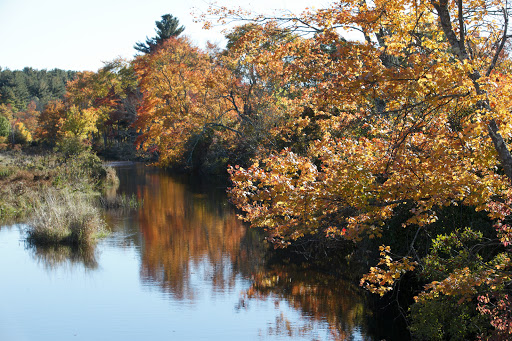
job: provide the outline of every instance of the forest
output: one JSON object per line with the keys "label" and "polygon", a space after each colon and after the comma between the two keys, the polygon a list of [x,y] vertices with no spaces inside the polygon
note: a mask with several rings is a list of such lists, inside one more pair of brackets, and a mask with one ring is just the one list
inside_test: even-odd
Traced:
{"label": "forest", "polygon": [[[175,17],[165,14],[156,24],[156,36],[135,44],[136,56],[130,60],[113,60],[96,72],[38,71],[26,67],[23,71],[0,70],[0,149],[57,148],[72,153],[88,148],[107,160],[143,160],[171,170],[228,177],[230,199],[246,222],[265,231],[266,239],[277,250],[300,250],[305,259],[319,260],[323,255],[368,264],[359,278],[361,287],[396,304],[415,340],[506,340],[512,338],[512,223],[512,157],[509,150],[512,139],[512,68],[508,3],[496,0],[437,0],[365,1],[345,0],[323,9],[308,10],[298,16],[265,16],[214,6],[202,18],[205,28],[234,21],[240,24],[226,31],[226,47],[209,44],[204,50],[195,46]],[[333,264],[324,267],[326,272],[338,273]]]}

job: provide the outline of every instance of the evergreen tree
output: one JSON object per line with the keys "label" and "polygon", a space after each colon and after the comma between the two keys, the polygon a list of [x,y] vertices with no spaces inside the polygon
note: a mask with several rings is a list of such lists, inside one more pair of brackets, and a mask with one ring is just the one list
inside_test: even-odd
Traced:
{"label": "evergreen tree", "polygon": [[156,30],[157,34],[154,38],[146,38],[146,42],[137,42],[134,48],[138,51],[147,54],[151,53],[165,41],[171,37],[175,37],[179,35],[184,31],[185,27],[183,26],[179,26],[179,20],[175,17],[169,14],[164,14],[166,15],[162,15],[162,21],[155,21],[157,28]]}
{"label": "evergreen tree", "polygon": [[21,111],[26,110],[31,102],[35,102],[37,111],[42,111],[49,101],[59,99],[63,97],[65,92],[66,83],[75,78],[76,71],[67,71],[56,69],[50,71],[42,70],[36,70],[26,66],[22,71],[18,70],[12,71],[8,69],[0,69],[0,104],[10,105],[14,111]]}
{"label": "evergreen tree", "polygon": [[4,116],[0,115],[0,137],[6,137],[9,135],[10,129],[10,123],[8,119]]}

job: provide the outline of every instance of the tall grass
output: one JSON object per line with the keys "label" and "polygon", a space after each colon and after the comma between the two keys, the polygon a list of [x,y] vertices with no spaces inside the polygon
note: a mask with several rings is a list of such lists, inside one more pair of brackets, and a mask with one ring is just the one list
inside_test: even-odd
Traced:
{"label": "tall grass", "polygon": [[33,207],[33,213],[29,222],[28,235],[29,241],[39,245],[44,244],[86,245],[94,242],[96,238],[106,234],[105,225],[98,208],[93,203],[91,197],[83,193],[77,192],[73,192],[66,188],[60,190],[49,188],[44,191],[39,199],[35,200]]}
{"label": "tall grass", "polygon": [[105,186],[114,187],[116,188],[119,187],[119,183],[120,181],[117,175],[117,173],[115,169],[112,167],[108,166],[105,168],[106,174],[104,180],[104,184]]}
{"label": "tall grass", "polygon": [[136,194],[128,195],[124,194],[120,194],[112,197],[103,196],[99,198],[100,205],[105,209],[116,209],[129,210],[133,210],[137,209],[143,205],[143,201],[137,198]]}
{"label": "tall grass", "polygon": [[[87,150],[81,150],[76,153],[48,153],[41,155],[31,155],[21,152],[12,152],[0,153],[0,221],[14,220],[27,222],[29,226],[27,230],[29,241],[36,245],[69,245],[78,246],[91,245],[97,237],[106,234],[105,226],[100,209],[100,190],[106,186],[115,186],[120,184],[114,168],[105,168],[100,159],[93,153]],[[120,206],[134,206],[133,200],[122,199],[110,204]]]}
{"label": "tall grass", "polygon": [[97,200],[100,195],[99,191],[105,186],[115,186],[119,181],[114,169],[104,167],[100,159],[93,153],[85,151],[72,155],[65,155],[57,153],[48,153],[41,155],[31,155],[21,152],[0,152],[0,222],[24,221],[33,213],[35,198],[42,198],[38,201],[43,200],[45,189],[50,188],[71,192],[79,192]]}

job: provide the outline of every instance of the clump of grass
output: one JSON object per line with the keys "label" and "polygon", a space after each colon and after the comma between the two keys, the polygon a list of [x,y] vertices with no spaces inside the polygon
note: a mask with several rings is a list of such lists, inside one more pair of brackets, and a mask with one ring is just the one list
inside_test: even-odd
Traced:
{"label": "clump of grass", "polygon": [[105,186],[113,187],[117,188],[119,185],[120,180],[118,178],[116,170],[112,167],[108,166],[107,168],[106,166],[106,173],[104,182]]}
{"label": "clump of grass", "polygon": [[103,208],[108,209],[136,209],[142,206],[142,201],[138,199],[135,193],[129,196],[125,194],[121,194],[111,198],[107,197],[100,197],[100,203]]}
{"label": "clump of grass", "polygon": [[92,245],[96,239],[106,234],[105,224],[97,207],[94,206],[90,197],[79,192],[72,192],[67,189],[58,190],[52,189],[47,189],[43,194],[40,199],[35,201],[32,217],[29,222],[28,235],[29,241],[35,244],[42,245],[60,244],[63,245]]}
{"label": "clump of grass", "polygon": [[0,179],[5,179],[12,175],[15,171],[16,170],[12,167],[6,166],[0,166]]}

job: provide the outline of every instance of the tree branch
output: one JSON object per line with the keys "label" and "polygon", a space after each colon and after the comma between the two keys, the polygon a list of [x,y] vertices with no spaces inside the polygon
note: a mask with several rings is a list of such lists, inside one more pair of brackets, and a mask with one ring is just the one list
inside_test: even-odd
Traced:
{"label": "tree branch", "polygon": [[496,51],[493,57],[493,59],[486,73],[486,76],[489,76],[495,67],[500,54],[504,47],[506,42],[507,38],[512,37],[507,35],[508,23],[508,15],[507,8],[503,8],[504,22],[504,26],[503,35],[501,39],[501,42]]}
{"label": "tree branch", "polygon": [[459,42],[459,46],[461,50],[462,53],[467,54],[465,47],[465,31],[464,22],[463,11],[462,0],[458,0],[458,10],[459,30],[459,37],[460,35]]}
{"label": "tree branch", "polygon": [[[436,11],[439,17],[442,29],[455,54],[461,62],[470,59],[465,49],[461,49],[461,42],[458,41],[452,26],[448,5],[448,0],[440,0],[438,4],[434,0],[430,0]],[[512,156],[503,138],[499,132],[499,129],[495,120],[491,118],[487,126],[489,135],[493,143],[505,173],[512,184]],[[481,89],[480,85],[478,82],[481,76],[477,69],[468,75],[473,82],[477,95],[486,95],[485,91]],[[487,99],[479,102],[476,106],[492,114],[492,110]],[[498,48],[489,69],[492,71],[498,58],[500,48]],[[504,33],[500,46],[505,43],[506,37],[506,26],[505,24]],[[508,24],[508,18],[505,18],[505,23]],[[460,6],[462,0],[458,0]]]}

